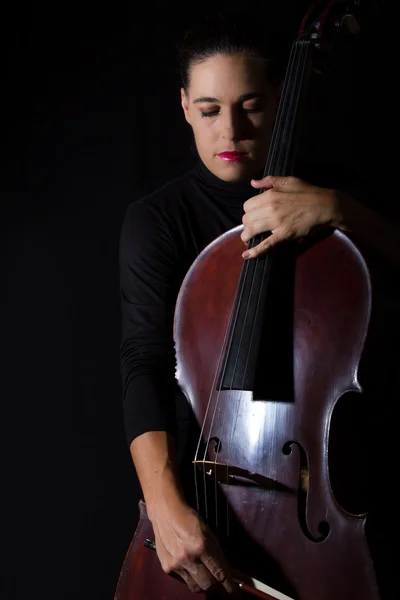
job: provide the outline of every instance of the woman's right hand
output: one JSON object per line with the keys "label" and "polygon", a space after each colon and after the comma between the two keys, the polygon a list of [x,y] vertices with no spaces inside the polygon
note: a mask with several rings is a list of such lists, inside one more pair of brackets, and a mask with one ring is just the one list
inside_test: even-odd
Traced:
{"label": "woman's right hand", "polygon": [[233,580],[230,568],[223,554],[216,537],[203,521],[197,512],[188,505],[180,495],[173,492],[160,494],[152,504],[149,514],[155,536],[156,549],[162,568],[165,573],[175,572],[184,580],[193,592],[210,591],[219,583],[228,595],[238,594],[239,588]]}

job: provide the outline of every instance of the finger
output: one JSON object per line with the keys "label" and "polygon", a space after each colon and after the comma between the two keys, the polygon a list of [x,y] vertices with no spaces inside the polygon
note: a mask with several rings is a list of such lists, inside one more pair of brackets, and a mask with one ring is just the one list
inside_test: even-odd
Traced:
{"label": "finger", "polygon": [[246,218],[246,214],[242,219],[243,225],[243,229],[240,235],[241,240],[245,243],[249,242],[253,238],[260,234],[265,234],[279,227],[282,227],[282,222],[283,218],[282,215],[271,213],[271,209],[268,207],[264,207],[259,211],[258,215],[251,218]]}
{"label": "finger", "polygon": [[228,594],[232,594],[237,593],[238,587],[234,580],[231,572],[229,566],[223,556],[219,556],[218,560],[211,553],[204,553],[201,558],[203,563],[207,568],[217,582],[225,589]]}
{"label": "finger", "polygon": [[192,560],[188,561],[182,565],[186,570],[198,586],[204,591],[210,590],[210,588],[216,585],[218,581],[210,570],[203,563],[198,560]]}
{"label": "finger", "polygon": [[278,244],[287,239],[291,236],[277,233],[273,233],[269,237],[264,240],[257,245],[250,249],[248,249],[242,253],[242,258],[247,259],[254,258],[263,254]]}
{"label": "finger", "polygon": [[172,573],[176,573],[188,586],[191,591],[195,593],[200,592],[202,588],[196,582],[190,574],[184,569],[177,569]]}

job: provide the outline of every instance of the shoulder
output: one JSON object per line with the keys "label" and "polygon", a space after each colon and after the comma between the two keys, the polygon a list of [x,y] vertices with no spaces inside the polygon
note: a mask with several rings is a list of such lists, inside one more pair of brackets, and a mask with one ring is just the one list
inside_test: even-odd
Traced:
{"label": "shoulder", "polygon": [[178,212],[181,206],[189,195],[192,176],[192,171],[187,172],[174,178],[159,186],[154,190],[143,194],[129,204],[126,211],[126,218],[130,218],[134,216],[148,219],[158,219],[162,221]]}
{"label": "shoulder", "polygon": [[176,244],[176,224],[186,200],[189,196],[191,173],[188,172],[170,180],[153,191],[144,194],[129,203],[125,211],[120,238],[121,250],[125,249],[131,251],[141,249],[161,248],[165,251],[174,249]]}

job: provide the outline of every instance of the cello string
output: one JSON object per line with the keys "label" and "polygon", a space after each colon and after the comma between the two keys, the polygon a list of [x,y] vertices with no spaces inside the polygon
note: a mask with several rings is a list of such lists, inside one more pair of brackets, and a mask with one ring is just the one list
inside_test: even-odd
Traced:
{"label": "cello string", "polygon": [[[212,429],[217,409],[219,403],[220,391],[218,391],[212,421],[207,438],[203,460],[203,478],[206,512],[206,518],[208,518],[208,512],[206,488],[205,473],[204,462],[205,464],[206,453],[210,442]],[[206,415],[204,419],[202,428],[195,456],[195,461],[197,461],[202,437],[203,437],[206,420],[211,403],[213,391],[211,391],[207,406]],[[214,462],[215,484],[216,522],[218,518],[217,497],[217,476],[218,471],[216,465],[219,452],[219,446],[217,446],[216,454]],[[195,470],[195,482],[197,507],[199,511],[199,498],[197,476],[197,468],[195,462],[194,466]],[[223,351],[221,350],[218,363],[218,367],[215,374],[212,390],[215,390],[215,382],[221,362]],[[227,333],[230,328],[230,324],[226,330],[224,341],[222,345],[222,350],[226,344]],[[233,309],[236,303],[232,305],[229,321],[231,324],[232,320]],[[225,411],[222,427],[222,432],[225,427],[226,415],[227,411]],[[246,280],[248,274],[248,269],[249,265],[247,263],[244,275]],[[238,318],[238,310],[235,316],[235,326]],[[285,105],[288,101],[288,93],[284,101]],[[251,293],[253,287],[254,279],[253,275]],[[243,294],[243,287],[241,291],[241,297]],[[240,306],[241,299],[239,299],[239,304]],[[293,68],[293,61],[292,63],[292,70]],[[247,316],[247,309],[246,311],[246,318]]]}
{"label": "cello string", "polygon": [[[296,45],[295,50],[289,73],[289,81],[294,82],[298,79],[298,75],[300,71],[298,64],[299,64],[299,53],[301,59],[301,46],[299,51]],[[294,94],[290,86],[285,86],[285,95],[283,98],[283,108],[280,114],[280,120],[282,123],[285,113],[289,113],[287,106],[289,103],[289,108],[293,103],[292,98]],[[259,266],[262,265],[263,272],[262,275],[262,283],[264,280],[268,260],[267,256],[263,262],[258,258],[256,258],[256,263],[250,291],[250,296],[255,293],[254,290],[254,283]],[[235,425],[232,425],[228,448],[228,454],[230,457],[230,449],[232,445],[233,438],[233,434],[235,430]],[[227,537],[229,537],[229,512],[228,497],[226,498],[227,504],[226,510],[227,518]],[[256,316],[260,307],[261,288],[259,288],[256,309]],[[248,367],[249,354],[248,352],[246,363],[245,370],[242,382],[242,391],[244,386],[245,375]],[[251,347],[251,342],[253,337],[256,319],[252,323],[252,330],[249,347]],[[246,308],[245,317],[245,324],[248,319],[248,304]],[[229,465],[227,465],[227,478],[229,478]],[[279,130],[280,123],[278,122],[277,126]],[[237,363],[238,356],[237,354],[235,367]],[[279,157],[282,162],[282,155]],[[295,76],[293,76],[293,71],[295,71]],[[291,87],[295,87],[292,82]],[[275,154],[271,154],[276,157],[276,151]]]}
{"label": "cello string", "polygon": [[[264,266],[261,280],[261,284],[259,288],[254,321],[253,319],[252,330],[249,345],[250,349],[254,334],[255,326],[260,305],[260,297],[266,275],[268,261],[270,257],[267,254],[264,258]],[[301,73],[301,66],[304,59],[304,52],[301,44],[297,53],[299,56],[297,60],[297,65],[295,62],[292,71],[296,69],[296,74],[294,78],[294,83],[301,86],[303,79],[303,73]],[[248,366],[250,352],[248,352],[244,372],[242,386],[243,387]],[[278,172],[282,172],[283,168],[279,165],[279,161],[286,162],[285,158],[280,155],[276,170]],[[290,96],[296,98],[297,96],[296,89],[290,91]],[[261,262],[257,256],[256,261],[256,268]],[[300,82],[296,81],[299,77],[300,72]],[[288,156],[289,152],[286,152],[286,157]],[[253,292],[253,288],[250,293],[250,296]],[[291,148],[289,144],[287,148]]]}
{"label": "cello string", "polygon": [[[296,101],[292,112],[293,112],[292,116],[293,126],[288,130],[287,141],[288,148],[292,148],[293,144],[294,135],[297,134],[296,127],[296,119],[302,97],[303,88],[307,68],[309,65],[310,43],[302,41],[301,44],[302,58],[299,65],[300,71],[299,88],[296,96]],[[283,159],[282,170],[283,173],[287,173],[289,169],[289,159],[292,159],[289,151]]]}
{"label": "cello string", "polygon": [[[278,121],[284,122],[285,107],[290,103],[290,98],[291,94],[289,86],[284,86],[284,92],[282,100],[283,104],[278,117]],[[295,59],[297,51],[297,45],[293,44],[291,53],[290,67],[286,76],[286,81],[290,82],[292,78],[292,72],[295,67]],[[215,401],[214,412],[209,430],[207,442],[205,448],[205,453],[203,459],[203,464],[205,461],[205,456],[211,436],[212,429],[220,398],[220,390]],[[234,318],[233,328],[237,327],[237,323],[239,312],[239,308],[242,301],[244,284],[240,291],[240,298]],[[217,487],[217,481],[215,478],[215,491],[216,521],[218,518]],[[244,281],[248,280],[248,274],[250,263],[246,261],[244,273]],[[237,364],[242,339],[244,332],[244,325],[243,325],[240,339],[239,348],[235,362],[235,369]],[[227,409],[225,409],[220,435],[221,439],[225,426]],[[214,461],[214,473],[217,473],[217,464],[219,451],[218,445]],[[227,470],[226,477],[227,483],[229,476],[229,465],[226,463]],[[253,275],[250,294],[251,297],[254,280],[254,272]],[[204,488],[205,490],[205,470],[203,466]],[[229,389],[232,392],[233,380]],[[247,316],[248,306],[247,304],[245,322]],[[276,136],[275,137],[275,149],[277,145]],[[231,346],[229,346],[227,351],[229,352]],[[220,356],[219,365],[221,361],[221,354]],[[254,243],[254,239],[251,241]],[[205,501],[207,505],[207,499]],[[215,386],[215,378],[214,383]]]}
{"label": "cello string", "polygon": [[[273,156],[275,164],[275,169],[269,168],[270,173],[282,176],[287,174],[287,166],[290,155],[291,144],[294,127],[293,126],[299,103],[300,97],[300,92],[303,82],[303,73],[300,67],[304,66],[304,48],[308,48],[309,42],[305,42],[301,40],[295,43],[297,55],[297,63],[293,65],[293,70],[296,70],[294,77],[291,72],[288,76],[292,78],[293,83],[292,88],[292,95],[290,100],[289,109],[285,106],[283,108],[286,113],[281,115],[283,120],[280,130],[276,130],[276,134],[273,141]],[[292,101],[292,97],[295,98],[295,102]],[[286,141],[282,144],[282,139]]]}
{"label": "cello string", "polygon": [[[284,126],[288,119],[290,105],[293,93],[291,88],[295,79],[293,72],[295,71],[299,45],[297,41],[292,45],[289,61],[289,64],[286,72],[283,84],[283,90],[281,99],[279,103],[276,121],[273,131],[269,155],[264,171],[264,177],[270,174],[281,174],[276,167],[279,162],[279,150],[284,152],[285,146],[282,142],[284,131]],[[263,193],[262,188],[258,193]]]}
{"label": "cello string", "polygon": [[[295,102],[291,101],[290,105],[291,111],[291,120],[293,125],[297,111],[299,100],[299,92],[302,88],[304,80],[305,64],[308,52],[307,51],[307,47],[303,44],[299,44],[299,51],[296,52],[296,61],[293,68],[295,70],[295,74],[293,88],[290,92],[290,97],[295,99]],[[263,288],[266,275],[266,269],[269,257],[266,255],[263,265],[263,269],[261,279],[261,284],[259,289],[255,312],[255,316],[253,320],[249,348],[251,348],[251,343],[253,338],[258,311],[260,310],[260,305],[261,291]],[[279,161],[277,165],[277,171],[282,172],[280,168],[279,162],[286,164],[290,149],[290,143],[287,147],[286,158],[281,151],[279,158]],[[248,353],[243,377],[242,386],[243,387],[248,366],[250,351]],[[262,263],[258,256],[256,259],[256,267]],[[250,293],[254,293],[252,289]]]}
{"label": "cello string", "polygon": [[[233,324],[228,327],[225,334],[225,341],[229,331],[235,328],[237,325],[238,316],[239,312],[239,308],[242,302],[244,285],[240,285],[236,293],[234,302],[231,309],[230,320],[232,323],[232,316],[234,313]],[[217,478],[215,475],[214,484],[214,497],[215,513],[216,527],[218,527],[218,493]],[[221,389],[219,389],[217,395],[213,415],[208,438],[210,440],[212,429],[220,398]],[[217,474],[218,470],[217,464],[218,464],[219,451],[220,445],[218,445],[214,461],[214,473]],[[248,263],[242,266],[243,277],[242,281],[245,281],[248,275],[249,264]],[[222,426],[219,435],[219,439],[223,439],[223,432],[227,413],[227,409],[225,409]],[[221,387],[222,389],[222,382],[226,369],[226,363],[221,375]],[[219,364],[221,361],[224,350],[224,345],[221,350]],[[227,353],[229,352],[231,345],[228,345],[225,351]],[[214,381],[214,388],[215,386],[215,380],[218,373],[218,368]],[[236,307],[235,315],[234,312],[234,308]]]}
{"label": "cello string", "polygon": [[[218,362],[210,392],[206,410],[199,438],[194,459],[194,468],[195,480],[197,511],[200,512],[199,496],[198,492],[197,473],[197,462],[202,440],[204,437],[204,432],[208,414],[211,404],[212,399],[216,386],[217,377],[223,355],[223,349],[225,345],[229,330],[229,325],[226,329],[219,357]],[[208,519],[208,506],[206,490],[205,464],[207,449],[210,444],[212,425],[210,425],[205,445],[203,459],[202,458],[203,466],[202,470],[203,472],[203,489],[204,493],[205,515],[206,519]],[[232,305],[229,321],[230,323],[232,321],[233,307]],[[214,414],[212,420],[213,423],[216,408],[214,408]],[[218,399],[219,394],[218,392],[217,397]]]}
{"label": "cello string", "polygon": [[[296,71],[294,79],[294,89],[290,91],[290,96],[295,98],[295,104],[292,102],[290,106],[292,114],[288,114],[288,120],[290,116],[293,123],[294,121],[299,102],[299,91],[296,87],[301,89],[304,81],[305,59],[307,56],[307,47],[305,52],[304,49],[304,44],[299,44],[298,58],[292,70]],[[264,266],[257,302],[255,313],[255,317],[253,321],[249,347],[251,347],[251,342],[253,338],[255,326],[257,320],[257,316],[260,304],[260,294],[263,287],[266,274],[266,268],[269,258],[267,254],[264,260]],[[287,163],[289,155],[289,151],[287,151],[285,156],[281,153],[277,162],[276,172],[285,172],[285,167]],[[248,352],[245,367],[242,386],[243,388],[246,373],[247,371],[250,352]],[[292,139],[292,135],[290,130],[289,135],[290,142]],[[286,127],[284,135],[285,139],[287,139]],[[259,257],[256,258],[256,263],[259,263]],[[290,151],[290,144],[287,144],[287,147]],[[253,292],[253,288],[250,293],[250,296]]]}
{"label": "cello string", "polygon": [[[251,295],[254,293],[254,283],[259,265],[262,264],[266,268],[267,258],[263,264],[257,257],[253,273],[250,289],[250,297],[247,303],[245,313],[244,322],[242,326],[241,334],[233,372],[235,372],[242,344],[243,335],[246,327],[246,322],[248,319],[248,314]],[[284,86],[284,92],[281,101],[279,114],[277,118],[277,123],[276,127],[279,129],[284,119],[285,111],[287,112],[287,106],[290,105],[292,93],[289,84]],[[293,79],[292,71],[296,69],[296,61],[298,53],[297,46],[295,43],[292,48],[289,66],[287,70],[286,81],[290,83]],[[227,455],[230,456],[234,432],[235,430],[235,424],[232,424],[228,443],[228,450]],[[229,509],[228,496],[226,496],[226,534],[229,538]],[[224,438],[223,434],[225,427],[227,409],[226,407],[222,427],[221,438]],[[229,478],[229,465],[226,461],[226,481],[228,484]],[[253,320],[253,327],[251,337],[252,339],[255,324]],[[233,378],[232,380],[230,390],[232,393],[233,383]],[[270,155],[274,156],[274,146]],[[244,379],[243,379],[241,389],[243,392]],[[236,412],[236,419],[238,418],[239,412]],[[258,304],[260,299],[260,293],[259,291]],[[249,354],[245,365],[247,366]]]}
{"label": "cello string", "polygon": [[[212,398],[216,388],[216,381],[220,368],[229,331],[230,331],[233,318],[234,309],[237,302],[240,303],[241,299],[238,300],[238,296],[243,294],[243,288],[235,290],[236,291],[234,300],[231,309],[227,326],[221,348],[217,366],[208,399],[207,406],[203,422],[198,441],[194,459],[194,470],[195,488],[197,509],[200,513],[200,507],[196,463],[197,463],[202,440],[204,437],[204,432],[208,414],[211,404]],[[219,389],[214,408],[214,412],[207,437],[207,439],[204,450],[204,455],[202,460],[203,464],[203,479],[204,499],[206,515],[205,515],[208,520],[208,506],[206,490],[205,466],[206,454],[211,438],[212,426],[214,422],[217,407],[219,399],[220,391]],[[244,265],[246,270],[248,269],[248,264]]]}

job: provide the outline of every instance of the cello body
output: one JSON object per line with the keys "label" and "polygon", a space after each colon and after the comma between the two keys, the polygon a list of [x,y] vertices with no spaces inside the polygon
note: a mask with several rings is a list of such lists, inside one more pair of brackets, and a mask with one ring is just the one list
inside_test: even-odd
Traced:
{"label": "cello body", "polygon": [[[293,396],[282,401],[267,397],[255,399],[251,391],[215,390],[215,365],[219,363],[227,342],[226,333],[240,276],[241,262],[237,258],[243,250],[239,226],[220,237],[200,254],[183,282],[176,307],[174,332],[177,358],[177,378],[207,439],[219,440],[218,451],[214,443],[206,445],[206,453],[194,466],[200,471],[199,482],[203,482],[204,472],[212,482],[211,491],[216,480],[246,540],[246,547],[235,536],[227,541],[227,551],[237,558],[232,567],[243,570],[244,555],[259,555],[258,566],[246,565],[246,574],[261,580],[294,600],[379,600],[379,595],[367,542],[364,533],[366,515],[349,514],[338,503],[333,493],[328,469],[330,421],[337,401],[350,391],[361,392],[356,370],[362,354],[371,308],[371,290],[367,267],[361,255],[348,237],[337,231],[303,249],[300,243],[293,274]],[[186,600],[194,596],[185,584],[163,573],[156,554],[145,547],[145,539],[153,539],[151,525],[141,503],[141,518],[121,573],[115,600],[164,599]],[[216,464],[229,465],[235,483],[225,480]],[[301,476],[305,465],[309,474],[306,487]],[[219,513],[224,512],[225,504],[219,500]],[[269,365],[265,363],[262,367],[268,376]],[[266,341],[274,346],[274,338]]]}

